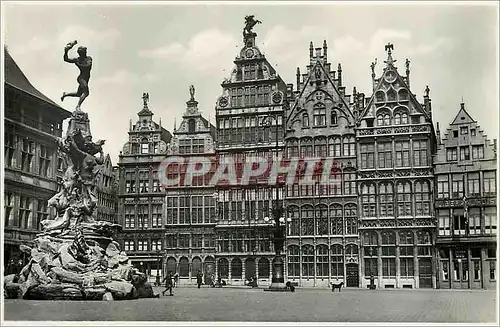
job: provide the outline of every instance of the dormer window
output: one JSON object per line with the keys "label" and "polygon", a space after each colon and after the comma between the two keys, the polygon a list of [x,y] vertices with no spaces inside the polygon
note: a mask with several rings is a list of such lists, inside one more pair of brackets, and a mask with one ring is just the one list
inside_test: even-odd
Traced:
{"label": "dormer window", "polygon": [[461,135],[465,135],[468,134],[468,128],[466,125],[465,127],[461,127],[460,129],[460,133]]}
{"label": "dormer window", "polygon": [[141,141],[141,145],[140,149],[142,151],[139,153],[144,154],[150,153],[149,152],[149,143],[147,139],[145,138],[144,137]]}
{"label": "dormer window", "polygon": [[307,113],[304,113],[302,116],[302,127],[304,128],[308,128],[309,126],[309,118]]}
{"label": "dormer window", "polygon": [[330,118],[331,125],[337,125],[338,123],[337,115],[336,111],[332,109],[331,114],[331,120]]}
{"label": "dormer window", "polygon": [[322,104],[317,104],[313,110],[313,125],[314,127],[325,126],[326,124],[326,109],[324,105]]}

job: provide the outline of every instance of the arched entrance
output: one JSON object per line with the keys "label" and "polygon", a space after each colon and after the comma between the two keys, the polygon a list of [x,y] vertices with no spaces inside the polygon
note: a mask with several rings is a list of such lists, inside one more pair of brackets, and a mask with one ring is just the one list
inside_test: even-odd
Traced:
{"label": "arched entrance", "polygon": [[182,257],[179,261],[179,277],[189,277],[189,262],[187,258],[186,257]]}
{"label": "arched entrance", "polygon": [[194,257],[192,261],[192,275],[195,276],[199,272],[197,271],[202,271],[202,262],[200,258],[198,257]]}
{"label": "arched entrance", "polygon": [[218,261],[218,274],[221,278],[226,279],[230,278],[229,277],[229,263],[227,259],[225,258],[220,258]]}
{"label": "arched entrance", "polygon": [[175,258],[171,257],[170,256],[167,260],[166,265],[166,272],[167,274],[171,272],[173,274],[175,274],[176,273],[177,263]]}
{"label": "arched entrance", "polygon": [[269,278],[269,270],[270,268],[269,261],[267,258],[263,257],[261,257],[258,262],[258,276],[263,279],[265,278]]}
{"label": "arched entrance", "polygon": [[241,279],[242,277],[242,263],[240,259],[238,258],[234,258],[231,263],[231,279]]}
{"label": "arched entrance", "polygon": [[205,259],[204,266],[204,278],[205,284],[210,285],[212,282],[212,278],[216,278],[215,273],[215,259],[212,257],[208,257]]}

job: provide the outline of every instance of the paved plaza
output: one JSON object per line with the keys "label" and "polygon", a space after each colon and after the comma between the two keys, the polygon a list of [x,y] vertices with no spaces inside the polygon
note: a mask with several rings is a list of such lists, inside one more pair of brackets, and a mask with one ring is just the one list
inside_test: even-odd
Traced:
{"label": "paved plaza", "polygon": [[[106,302],[5,300],[4,305],[4,320],[46,320],[69,321],[206,321],[301,322],[483,322],[496,322],[496,295],[494,291],[474,290],[377,290],[343,289],[341,293],[333,293],[327,289],[299,289],[294,293],[265,292],[261,289],[228,288],[216,289],[205,287],[200,289],[188,287],[175,289],[175,296],[163,296],[158,299],[147,299]],[[154,288],[158,293],[162,288]]]}

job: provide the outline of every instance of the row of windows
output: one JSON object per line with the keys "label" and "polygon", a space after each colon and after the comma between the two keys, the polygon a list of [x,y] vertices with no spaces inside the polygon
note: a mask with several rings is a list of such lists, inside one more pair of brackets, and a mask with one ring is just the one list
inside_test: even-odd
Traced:
{"label": "row of windows", "polygon": [[377,186],[373,183],[366,184],[362,184],[360,188],[361,192],[361,202],[362,208],[361,213],[363,217],[376,217],[378,215],[382,217],[407,216],[423,216],[430,215],[431,208],[430,191],[429,182],[425,181],[416,181],[412,187],[411,182],[398,182],[394,191],[393,183],[389,182],[381,183]]}
{"label": "row of windows", "polygon": [[[363,232],[363,244],[365,248],[365,255],[370,255],[366,250],[370,250],[367,247],[382,245],[404,245],[408,246],[419,245],[430,245],[432,242],[431,233],[424,231],[419,231],[416,233],[417,237],[415,238],[413,232],[409,230],[402,230],[397,233],[393,231],[384,231],[379,234],[376,232]],[[376,256],[376,253],[372,254]]]}
{"label": "row of windows", "polygon": [[375,94],[375,102],[398,101],[404,101],[409,99],[408,91],[405,89],[400,89],[397,93],[394,89],[390,89],[386,92],[382,91],[383,90],[378,90]]}
{"label": "row of windows", "polygon": [[[492,195],[496,194],[496,180],[495,171],[485,171],[480,174],[479,172],[464,174],[438,175],[437,180],[437,198],[463,198],[465,195],[473,197],[483,195]],[[482,178],[482,189],[481,186],[481,176]]]}
{"label": "row of windows", "polygon": [[204,153],[205,151],[205,140],[203,139],[182,139],[180,140],[179,141],[179,145],[178,154],[193,154]]}
{"label": "row of windows", "polygon": [[[447,147],[446,150],[447,161],[457,161],[460,159],[460,161],[475,159],[484,159],[484,145],[471,145],[473,146],[466,145],[468,146],[451,147]],[[472,151],[472,156],[470,155]],[[459,152],[460,157],[458,155]]]}
{"label": "row of windows", "polygon": [[140,143],[131,143],[131,154],[158,154],[159,152],[159,142],[150,142],[147,138],[143,138]]}
{"label": "row of windows", "polygon": [[455,235],[460,236],[485,234],[496,235],[497,231],[496,207],[485,207],[481,212],[479,208],[469,208],[466,212],[462,209],[445,210],[440,209],[438,212],[438,217],[439,235],[446,236]]}
{"label": "row of windows", "polygon": [[218,252],[267,252],[271,251],[272,247],[270,233],[272,232],[268,229],[257,229],[256,228],[243,230],[239,229],[233,232],[223,231],[218,234],[217,245]]}
{"label": "row of windows", "polygon": [[292,139],[287,142],[286,152],[289,158],[300,157],[313,157],[311,156],[323,157],[327,156],[330,157],[355,156],[355,140],[354,136],[343,136],[342,141],[340,137],[329,137],[328,139],[324,137],[308,138],[303,138],[299,140]]}
{"label": "row of windows", "polygon": [[328,206],[321,204],[314,207],[310,205],[303,205],[300,209],[296,206],[290,206],[288,209],[288,214],[291,219],[289,230],[289,236],[310,235],[357,235],[357,208],[355,204],[346,204],[343,209],[340,204],[335,204]]}
{"label": "row of windows", "polygon": [[356,188],[356,173],[345,173],[343,174],[334,174],[331,178],[328,183],[318,183],[311,185],[304,185],[294,184],[286,187],[286,196],[289,197],[316,196],[323,196],[350,195],[354,195],[357,193]]}
{"label": "row of windows", "polygon": [[[40,222],[48,218],[49,214],[49,209],[47,205],[48,199],[39,199],[14,193],[6,190],[4,194],[4,221],[5,227],[15,227],[23,229],[41,230]],[[13,210],[15,206],[19,209],[17,211]]]}
{"label": "row of windows", "polygon": [[[402,125],[409,125],[409,116],[406,110],[400,110],[395,112],[392,120],[390,115],[390,111],[382,109],[377,112],[377,126],[381,126]],[[420,117],[412,117],[412,124],[420,124]]]}
{"label": "row of windows", "polygon": [[125,172],[125,193],[145,193],[156,192],[154,193],[162,192],[162,188],[159,180],[157,171],[153,171],[150,177],[149,171],[139,171],[139,173],[133,172]]}
{"label": "row of windows", "polygon": [[46,177],[53,177],[53,168],[51,164],[54,154],[55,149],[36,142],[30,138],[8,133],[4,133],[4,137],[5,151],[4,162],[5,167],[8,167],[20,169],[25,172],[36,174]]}
{"label": "row of windows", "polygon": [[360,151],[361,159],[360,164],[362,169],[373,169],[377,166],[379,168],[406,167],[412,167],[429,166],[428,143],[426,140],[413,140],[410,147],[410,141],[379,142],[375,148],[375,143],[365,143],[360,145]]}
{"label": "row of windows", "polygon": [[125,228],[135,229],[134,228],[146,229],[150,227],[155,228],[161,228],[163,224],[162,223],[162,204],[136,204],[138,205],[124,204],[124,210]]}
{"label": "row of windows", "polygon": [[[451,278],[455,281],[467,281],[471,278],[475,281],[479,281],[482,279],[481,252],[481,248],[470,248],[470,254],[471,260],[468,260],[467,249],[456,249],[444,248],[439,251],[440,265],[440,279],[447,282]],[[489,271],[488,277],[490,281],[496,280],[496,248],[487,248],[485,252],[486,256],[486,267]],[[473,275],[469,277],[469,265],[471,265]],[[451,259],[452,270],[451,272],[452,276],[450,276],[450,261]]]}
{"label": "row of windows", "polygon": [[254,127],[232,128],[218,130],[218,139],[221,145],[222,144],[230,143],[243,144],[270,143],[276,142],[276,136],[278,137],[278,141],[282,141],[283,131],[283,127],[281,126],[278,127],[278,132],[276,132],[275,127],[271,126],[272,127]]}

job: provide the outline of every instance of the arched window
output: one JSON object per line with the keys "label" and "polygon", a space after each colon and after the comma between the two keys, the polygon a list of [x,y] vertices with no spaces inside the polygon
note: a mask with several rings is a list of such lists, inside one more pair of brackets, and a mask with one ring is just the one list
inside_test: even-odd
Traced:
{"label": "arched window", "polygon": [[326,153],[327,151],[326,138],[322,137],[319,137],[314,139],[314,155],[318,157],[324,157],[328,154]]}
{"label": "arched window", "polygon": [[345,205],[344,210],[344,215],[346,223],[346,235],[356,235],[358,234],[357,227],[357,208],[355,204],[349,203]]}
{"label": "arched window", "polygon": [[365,266],[365,276],[378,276],[378,237],[377,233],[372,231],[373,232],[365,232],[363,235],[364,258]]}
{"label": "arched window", "polygon": [[[300,275],[300,251],[299,246],[293,245],[288,248],[288,257],[287,255],[288,263],[288,276],[291,277],[299,277]],[[259,271],[259,277],[260,275],[260,269]],[[259,262],[259,267],[260,265],[260,260]]]}
{"label": "arched window", "polygon": [[310,205],[303,205],[301,209],[301,235],[313,235],[314,233],[314,221],[313,214],[314,210],[312,206]]}
{"label": "arched window", "polygon": [[333,109],[331,109],[330,118],[330,124],[333,125],[338,125],[338,121],[337,112]]}
{"label": "arched window", "polygon": [[189,119],[188,124],[188,132],[190,133],[194,133],[196,129],[196,124],[195,119]]}
{"label": "arched window", "polygon": [[[258,274],[259,278],[269,278],[270,270],[270,266],[268,258],[262,257],[259,259],[258,266]],[[297,253],[298,251],[298,246],[297,248]],[[298,260],[298,255],[297,258]],[[290,270],[290,265],[289,268]],[[298,271],[298,266],[297,269]]]}
{"label": "arched window", "polygon": [[379,195],[380,203],[380,216],[383,217],[393,217],[394,215],[394,206],[393,187],[392,183],[381,183],[379,187],[379,191],[380,197]]}
{"label": "arched window", "polygon": [[397,188],[397,195],[398,211],[398,215],[401,216],[411,216],[412,214],[412,200],[411,187],[409,182],[399,182]]}
{"label": "arched window", "polygon": [[234,279],[241,279],[242,277],[242,263],[240,259],[238,258],[234,258],[231,262],[231,278]]}
{"label": "arched window", "polygon": [[182,257],[179,262],[179,276],[182,277],[189,277],[189,262],[187,258],[186,257]]}
{"label": "arched window", "polygon": [[331,246],[331,276],[334,277],[340,277],[344,276],[344,269],[343,250],[342,245],[338,244],[335,244]]}
{"label": "arched window", "polygon": [[142,138],[141,141],[141,154],[145,154],[149,153],[149,142],[147,138]]}
{"label": "arched window", "polygon": [[317,127],[322,126],[326,126],[326,109],[324,105],[325,104],[319,103],[314,106],[313,111],[313,126]]}
{"label": "arched window", "polygon": [[408,124],[408,114],[405,112],[401,114],[401,125],[405,125]]}
{"label": "arched window", "polygon": [[399,97],[399,100],[402,101],[408,100],[408,91],[405,89],[401,89],[401,91],[400,89],[398,93]]}
{"label": "arched window", "polygon": [[309,278],[315,277],[314,276],[314,249],[312,245],[306,245],[302,246],[302,277]]}
{"label": "arched window", "polygon": [[328,235],[328,209],[326,205],[322,204],[321,204],[316,207],[316,235]]}
{"label": "arched window", "polygon": [[313,155],[313,142],[311,138],[303,138],[305,139],[301,139],[300,146],[300,152],[301,156],[306,157],[312,157]]}
{"label": "arched window", "polygon": [[427,231],[418,231],[417,234],[417,240],[418,256],[425,256],[430,257],[432,254],[432,243],[431,234]]}
{"label": "arched window", "polygon": [[328,153],[331,158],[332,157],[340,157],[341,155],[341,141],[340,137],[330,137],[328,140],[329,143],[328,148],[329,146]]}
{"label": "arched window", "polygon": [[289,159],[290,158],[297,158],[299,155],[299,150],[298,141],[297,139],[293,139],[288,142],[287,150]]}
{"label": "arched window", "polygon": [[329,260],[328,259],[328,248],[325,244],[321,244],[316,247],[316,276],[321,277],[328,277],[329,272],[328,265]]}
{"label": "arched window", "polygon": [[330,206],[330,217],[331,235],[343,235],[343,225],[342,210],[342,206],[339,204],[334,204]]}
{"label": "arched window", "polygon": [[400,125],[401,123],[401,113],[398,112],[394,114],[394,125]]}
{"label": "arched window", "polygon": [[347,244],[345,248],[345,255],[348,256],[353,257],[357,257],[359,253],[359,249],[357,245],[355,244]]}
{"label": "arched window", "polygon": [[220,258],[218,261],[218,275],[222,278],[229,278],[229,263],[227,259],[225,258]]}
{"label": "arched window", "polygon": [[309,117],[307,113],[303,113],[305,114],[302,114],[302,127],[304,128],[308,128],[309,126]]}
{"label": "arched window", "polygon": [[376,102],[385,102],[385,95],[383,91],[380,90],[376,92],[376,97],[375,95]]}
{"label": "arched window", "polygon": [[388,101],[396,101],[396,92],[392,89],[390,89],[387,93]]}
{"label": "arched window", "polygon": [[362,198],[361,196],[363,218],[364,217],[376,217],[376,200],[375,195],[376,197],[375,185],[373,184],[363,184],[361,188]]}
{"label": "arched window", "polygon": [[417,181],[415,184],[415,212],[416,216],[425,216],[430,215],[430,202],[429,189],[429,185],[427,181]]}
{"label": "arched window", "polygon": [[202,270],[202,263],[200,258],[198,257],[194,257],[192,261],[192,270],[193,274],[195,274],[200,270]]}
{"label": "arched window", "polygon": [[391,124],[390,119],[390,114],[386,111],[382,111],[378,113],[377,114],[377,126],[388,126]]}
{"label": "arched window", "polygon": [[171,273],[175,274],[177,271],[177,263],[175,258],[171,257],[170,256],[167,260],[166,265],[166,271],[167,273]]}
{"label": "arched window", "polygon": [[299,236],[300,234],[300,212],[299,207],[295,206],[291,206],[288,208],[289,216],[291,219],[290,227],[289,229],[290,235],[295,236]]}

